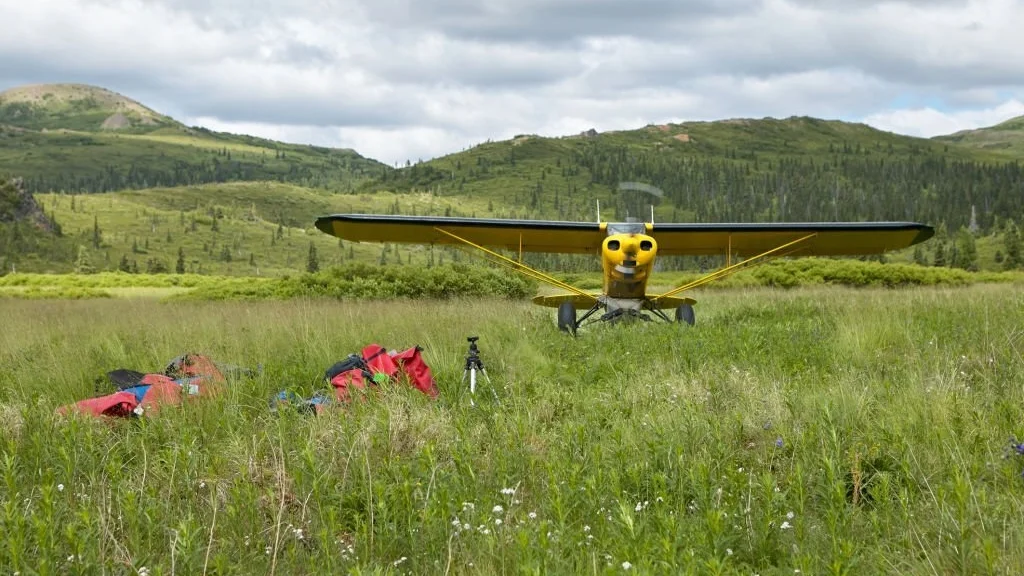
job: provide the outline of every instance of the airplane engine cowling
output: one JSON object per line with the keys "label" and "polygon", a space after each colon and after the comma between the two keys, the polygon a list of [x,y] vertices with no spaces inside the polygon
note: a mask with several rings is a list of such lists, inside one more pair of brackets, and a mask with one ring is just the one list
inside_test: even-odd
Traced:
{"label": "airplane engine cowling", "polygon": [[653,237],[643,234],[614,234],[609,236],[602,242],[602,259],[604,275],[604,291],[610,298],[644,298],[646,286],[657,252],[657,243]]}

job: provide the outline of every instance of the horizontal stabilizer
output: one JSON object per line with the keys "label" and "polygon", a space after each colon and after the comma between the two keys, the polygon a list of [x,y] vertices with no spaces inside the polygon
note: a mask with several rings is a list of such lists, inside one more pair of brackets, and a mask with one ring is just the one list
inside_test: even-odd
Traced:
{"label": "horizontal stabilizer", "polygon": [[[571,302],[576,310],[589,310],[597,301],[601,294],[596,293],[592,294],[587,297],[580,295],[563,293],[565,294],[543,295],[539,295],[533,298],[533,303],[539,305],[549,307],[557,307],[564,302]],[[694,305],[697,301],[692,298],[676,297],[670,296],[654,300],[649,300],[650,304],[655,308],[660,309],[674,309],[684,304]]]}
{"label": "horizontal stabilizer", "polygon": [[594,294],[586,296],[579,294],[567,294],[543,295],[539,295],[533,298],[533,303],[539,305],[549,307],[558,307],[564,302],[572,302],[576,310],[588,310],[594,306],[597,302],[600,294]]}
{"label": "horizontal stabilizer", "polygon": [[652,304],[654,308],[661,309],[674,309],[684,304],[694,305],[697,301],[692,298],[688,298],[669,296],[653,300],[649,300]]}

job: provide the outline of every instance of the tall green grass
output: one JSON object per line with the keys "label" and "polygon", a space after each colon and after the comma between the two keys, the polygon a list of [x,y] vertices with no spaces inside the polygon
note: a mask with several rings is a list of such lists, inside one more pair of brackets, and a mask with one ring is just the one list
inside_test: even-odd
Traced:
{"label": "tall green grass", "polygon": [[[1024,295],[1008,284],[958,288],[745,290],[719,291],[700,301],[696,327],[652,323],[588,327],[575,340],[555,330],[553,312],[506,299],[484,300],[346,302],[299,299],[286,302],[0,301],[0,477],[0,567],[23,574],[376,573],[444,574],[560,573],[789,574],[1016,574],[1024,563],[1024,457],[1006,457],[1009,437],[1024,438]],[[130,422],[54,417],[55,407],[94,395],[93,379],[116,367],[157,370],[184,351],[201,351],[222,361],[265,368],[261,376],[235,384],[226,396]],[[374,399],[314,417],[269,410],[267,399],[283,388],[310,395],[326,366],[373,341],[395,349],[420,344],[442,390],[434,402],[409,389],[383,387]],[[493,384],[482,383],[473,408],[461,379],[468,335],[480,336],[481,355]]]}

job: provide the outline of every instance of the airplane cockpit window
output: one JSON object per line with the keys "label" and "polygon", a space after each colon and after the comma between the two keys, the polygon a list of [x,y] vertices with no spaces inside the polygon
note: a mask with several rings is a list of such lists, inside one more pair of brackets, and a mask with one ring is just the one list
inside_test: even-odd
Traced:
{"label": "airplane cockpit window", "polygon": [[632,222],[630,223],[609,223],[607,226],[607,235],[624,234],[646,234],[646,228],[644,222]]}

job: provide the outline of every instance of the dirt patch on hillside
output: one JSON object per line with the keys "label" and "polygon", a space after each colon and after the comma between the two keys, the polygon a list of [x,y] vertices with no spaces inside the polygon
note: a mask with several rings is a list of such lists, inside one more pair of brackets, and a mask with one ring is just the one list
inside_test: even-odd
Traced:
{"label": "dirt patch on hillside", "polygon": [[124,114],[116,113],[106,118],[100,127],[105,130],[116,130],[131,127],[131,122]]}
{"label": "dirt patch on hillside", "polygon": [[681,142],[690,142],[691,140],[689,135],[685,133],[680,133],[682,134],[677,134],[673,136],[673,138]]}

